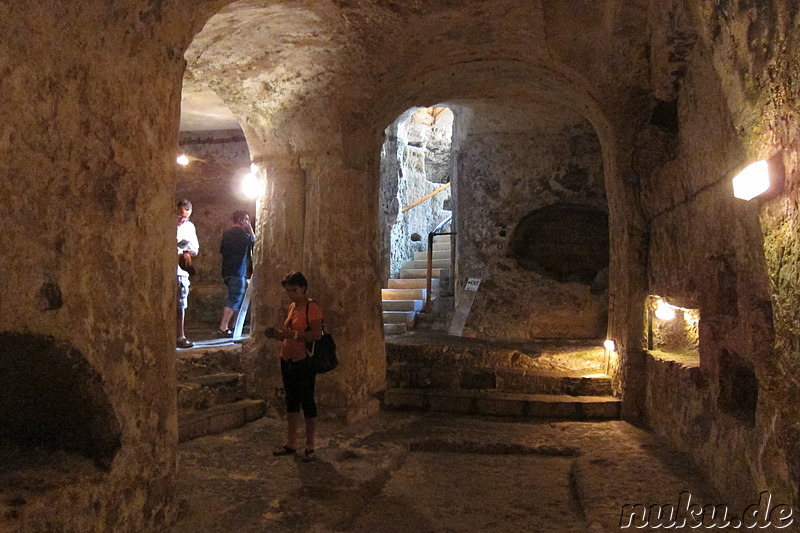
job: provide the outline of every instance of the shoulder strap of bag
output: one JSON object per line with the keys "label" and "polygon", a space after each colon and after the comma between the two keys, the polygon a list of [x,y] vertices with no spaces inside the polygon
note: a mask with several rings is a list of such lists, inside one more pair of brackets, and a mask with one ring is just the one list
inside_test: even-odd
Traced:
{"label": "shoulder strap of bag", "polygon": [[[314,356],[316,341],[310,342],[312,343],[306,343],[306,350],[307,356],[312,357]],[[307,323],[306,331],[309,331],[311,329],[310,326],[309,317],[308,313],[311,300],[308,300],[306,308],[306,325]],[[309,350],[309,344],[312,346]]]}
{"label": "shoulder strap of bag", "polygon": [[[306,310],[306,322],[307,324],[306,331],[308,331],[311,329],[309,319],[309,308],[310,304],[313,300],[309,299],[307,303]],[[324,321],[324,319],[322,319],[321,324],[323,333],[325,332]]]}

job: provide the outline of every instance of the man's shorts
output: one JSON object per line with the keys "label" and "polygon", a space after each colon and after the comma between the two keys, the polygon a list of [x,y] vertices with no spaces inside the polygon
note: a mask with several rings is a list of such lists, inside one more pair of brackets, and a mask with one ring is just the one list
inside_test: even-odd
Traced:
{"label": "man's shorts", "polygon": [[226,306],[235,311],[239,310],[243,301],[246,288],[246,282],[245,278],[236,276],[229,276],[224,278],[225,283],[228,288],[228,295],[227,297]]}
{"label": "man's shorts", "polygon": [[177,276],[177,310],[184,310],[188,308],[189,280],[188,276]]}

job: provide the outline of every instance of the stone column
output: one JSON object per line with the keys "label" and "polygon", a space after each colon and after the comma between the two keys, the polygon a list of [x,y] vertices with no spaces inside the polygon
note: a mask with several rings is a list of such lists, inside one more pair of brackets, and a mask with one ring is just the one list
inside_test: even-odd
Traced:
{"label": "stone column", "polygon": [[[0,437],[19,440],[19,445],[56,464],[46,486],[13,483],[0,489],[8,500],[25,502],[0,519],[0,531],[23,525],[28,531],[162,531],[171,517],[176,473],[177,423],[175,389],[175,220],[173,167],[176,148],[184,48],[196,19],[170,12],[160,3],[91,1],[75,3],[3,3],[0,7],[0,93],[0,218],[3,228],[0,238],[0,380]],[[24,479],[29,475],[23,470],[11,473]]]}
{"label": "stone column", "polygon": [[281,386],[278,360],[279,344],[260,335],[264,327],[282,322],[288,303],[279,282],[288,271],[301,270],[309,281],[308,295],[323,306],[325,327],[332,332],[337,343],[341,366],[335,372],[319,377],[317,382],[318,400],[323,411],[349,417],[358,417],[377,408],[373,395],[384,388],[385,376],[385,354],[383,342],[380,303],[380,263],[378,239],[378,172],[346,168],[341,159],[327,154],[312,154],[296,160],[288,156],[267,155],[257,146],[250,146],[254,161],[265,171],[265,193],[259,204],[254,307],[254,344],[252,365],[258,389],[269,399],[275,400],[275,390]]}
{"label": "stone column", "polygon": [[609,206],[609,231],[610,239],[608,336],[615,339],[618,349],[617,358],[610,361],[610,373],[615,392],[623,394],[622,418],[634,422],[641,422],[646,415],[645,401],[646,385],[644,350],[642,343],[644,328],[644,303],[647,293],[647,254],[648,230],[642,215],[634,186],[637,181],[632,177],[630,148],[634,130],[624,118],[633,116],[636,108],[623,100],[618,102],[604,102],[604,109],[614,111],[602,113],[597,108],[590,116],[602,144],[606,187],[606,196]]}

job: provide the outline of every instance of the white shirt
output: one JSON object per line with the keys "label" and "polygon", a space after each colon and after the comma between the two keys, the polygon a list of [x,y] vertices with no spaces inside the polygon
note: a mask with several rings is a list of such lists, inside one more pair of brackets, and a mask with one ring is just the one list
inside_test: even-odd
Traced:
{"label": "white shirt", "polygon": [[[199,251],[199,243],[194,224],[188,220],[177,227],[177,242],[185,240],[189,243],[184,247],[177,246],[177,253],[180,254],[184,252],[182,251],[188,250],[192,256],[196,256]],[[177,275],[189,278],[189,273],[177,266]]]}

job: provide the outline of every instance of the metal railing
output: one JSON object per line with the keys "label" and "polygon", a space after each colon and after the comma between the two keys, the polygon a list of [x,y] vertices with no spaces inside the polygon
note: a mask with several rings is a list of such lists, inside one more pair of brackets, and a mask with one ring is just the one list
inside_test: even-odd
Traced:
{"label": "metal railing", "polygon": [[[438,224],[435,229],[428,234],[427,263],[426,286],[426,295],[424,307],[424,312],[430,312],[431,302],[432,281],[434,238],[437,235],[454,235],[457,233],[452,231],[448,232],[441,231],[446,225],[452,221],[453,217],[452,215]],[[451,253],[451,264],[452,262],[452,251]]]}

